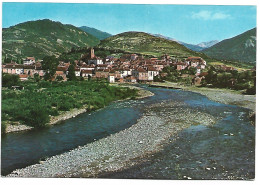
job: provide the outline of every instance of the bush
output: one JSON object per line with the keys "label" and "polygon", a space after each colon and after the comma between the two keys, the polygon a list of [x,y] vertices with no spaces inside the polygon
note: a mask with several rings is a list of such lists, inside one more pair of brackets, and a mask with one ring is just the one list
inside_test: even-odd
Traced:
{"label": "bush", "polygon": [[[25,91],[19,91],[6,90],[2,91],[2,115],[6,121],[18,121],[21,123],[34,127],[44,127],[49,121],[49,115],[55,116],[59,114],[58,110],[59,111],[68,111],[73,108],[79,108],[86,104],[95,109],[101,108],[108,104],[112,101],[119,99],[130,97],[135,97],[137,90],[133,89],[117,87],[110,87],[107,83],[103,82],[85,81],[76,81],[56,82],[40,81],[37,86],[35,82],[26,86],[30,86],[34,88],[33,91],[23,90]],[[35,88],[47,88],[39,91]],[[48,88],[45,87],[52,87]]]}
{"label": "bush", "polygon": [[20,84],[20,80],[18,75],[8,74],[3,74],[2,77],[2,85],[3,87],[7,87],[9,88],[13,86],[16,86]]}
{"label": "bush", "polygon": [[69,102],[62,102],[60,105],[59,103],[58,110],[63,111],[69,111],[72,107],[73,109],[73,105]]}
{"label": "bush", "polygon": [[256,93],[256,88],[254,87],[250,87],[252,88],[248,88],[246,91],[246,94],[251,95],[255,95]]}
{"label": "bush", "polygon": [[64,80],[62,76],[57,76],[56,79],[56,81],[63,81]]}
{"label": "bush", "polygon": [[48,81],[40,81],[38,84],[39,87],[42,88],[47,88],[51,86],[51,83]]}
{"label": "bush", "polygon": [[5,122],[1,121],[1,133],[3,136],[6,132],[6,130],[7,126]]}
{"label": "bush", "polygon": [[38,73],[36,73],[35,72],[34,77],[35,82],[39,82],[40,81],[40,77]]}
{"label": "bush", "polygon": [[28,114],[25,114],[24,123],[27,125],[37,128],[41,128],[46,126],[46,125],[50,120],[47,110],[44,107],[40,106],[33,106],[28,112]]}

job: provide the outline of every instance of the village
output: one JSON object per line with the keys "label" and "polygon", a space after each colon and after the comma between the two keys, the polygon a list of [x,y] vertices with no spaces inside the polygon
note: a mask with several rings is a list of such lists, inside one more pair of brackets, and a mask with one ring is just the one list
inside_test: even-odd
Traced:
{"label": "village", "polygon": [[[111,56],[107,56],[106,58],[102,58],[95,56],[94,50],[92,47],[87,61],[77,60],[70,62],[59,61],[56,71],[51,80],[67,81],[68,69],[70,65],[74,62],[75,70],[75,76],[87,79],[107,79],[111,83],[145,83],[154,81],[156,77],[160,76],[162,77],[168,74],[163,72],[163,69],[168,66],[178,71],[186,70],[191,68],[195,69],[194,74],[188,76],[192,77],[193,84],[199,85],[201,81],[208,73],[202,71],[205,70],[207,63],[202,57],[189,57],[182,60],[173,58],[166,54],[158,58],[144,58],[136,54],[126,54],[118,58]],[[19,75],[20,80],[24,81],[30,78],[34,78],[35,74],[38,74],[40,78],[44,78],[45,72],[42,67],[42,61],[36,61],[34,57],[28,57],[23,60],[23,64],[18,64],[13,62],[2,65],[2,72],[6,73]],[[222,65],[220,66],[215,66],[227,71],[236,70],[235,68]],[[186,77],[184,73],[182,77]]]}

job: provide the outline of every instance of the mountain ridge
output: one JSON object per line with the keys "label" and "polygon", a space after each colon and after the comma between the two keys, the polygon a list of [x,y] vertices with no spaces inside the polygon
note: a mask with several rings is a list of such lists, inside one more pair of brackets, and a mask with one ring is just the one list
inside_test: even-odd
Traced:
{"label": "mountain ridge", "polygon": [[228,39],[226,39],[202,51],[204,53],[211,57],[221,60],[236,60],[242,62],[256,62],[256,28],[253,28],[238,35]]}
{"label": "mountain ridge", "polygon": [[173,38],[169,37],[159,34],[152,34],[152,35],[163,38],[177,42],[183,45],[189,49],[193,50],[194,51],[201,51],[206,48],[210,47],[215,44],[219,42],[220,41],[214,40],[210,41],[202,42],[198,44],[191,44],[184,42],[178,40]]}
{"label": "mountain ridge", "polygon": [[90,34],[85,32],[74,26],[69,24],[65,24],[47,19],[41,19],[43,20],[29,21],[12,26],[8,28],[3,28],[2,37],[2,56],[9,55],[8,57],[15,58],[23,58],[27,56],[33,56],[37,58],[42,58],[47,55],[54,55],[59,56],[62,52],[66,52],[70,50],[74,47],[94,46],[99,43],[99,39],[98,39]]}
{"label": "mountain ridge", "polygon": [[80,29],[96,37],[100,40],[106,39],[107,38],[111,36],[112,36],[112,34],[102,31],[92,27],[84,26],[80,26],[82,27],[77,27]]}
{"label": "mountain ridge", "polygon": [[109,49],[122,49],[128,52],[139,53],[147,55],[157,56],[157,57],[162,55],[165,54],[173,55],[177,57],[200,56],[204,55],[203,54],[191,50],[187,48],[178,42],[159,37],[157,37],[151,34],[143,32],[135,31],[127,31],[129,32],[124,32],[110,37],[101,41],[99,45],[96,47],[101,47]]}

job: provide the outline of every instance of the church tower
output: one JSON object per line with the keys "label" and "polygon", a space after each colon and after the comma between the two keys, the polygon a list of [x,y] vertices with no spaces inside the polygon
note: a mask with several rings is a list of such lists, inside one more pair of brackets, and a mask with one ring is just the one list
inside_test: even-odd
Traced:
{"label": "church tower", "polygon": [[91,48],[91,59],[93,59],[95,57],[94,50],[95,49]]}

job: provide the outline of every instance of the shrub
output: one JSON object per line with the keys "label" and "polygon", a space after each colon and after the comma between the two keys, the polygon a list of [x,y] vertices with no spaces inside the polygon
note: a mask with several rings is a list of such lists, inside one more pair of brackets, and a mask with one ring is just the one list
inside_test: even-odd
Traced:
{"label": "shrub", "polygon": [[67,102],[62,102],[62,103],[58,105],[58,110],[63,111],[67,111],[71,109],[72,107],[73,109],[73,105],[69,102],[65,101]]}
{"label": "shrub", "polygon": [[256,93],[256,88],[254,87],[250,87],[252,88],[248,88],[246,91],[246,94],[251,95],[255,95]]}
{"label": "shrub", "polygon": [[63,81],[64,80],[62,76],[57,76],[56,79],[56,81]]}
{"label": "shrub", "polygon": [[40,81],[38,84],[39,87],[42,88],[47,88],[51,86],[51,83],[48,81]]}
{"label": "shrub", "polygon": [[15,86],[19,85],[20,81],[19,77],[18,75],[8,74],[3,74],[2,77],[2,86],[4,87],[8,87],[10,88],[11,86]]}
{"label": "shrub", "polygon": [[1,121],[1,133],[3,136],[6,132],[6,128],[7,126],[5,122]]}
{"label": "shrub", "polygon": [[47,110],[44,107],[40,106],[35,106],[31,108],[25,116],[26,116],[24,120],[26,125],[28,125],[37,128],[45,127],[46,125],[50,120]]}

